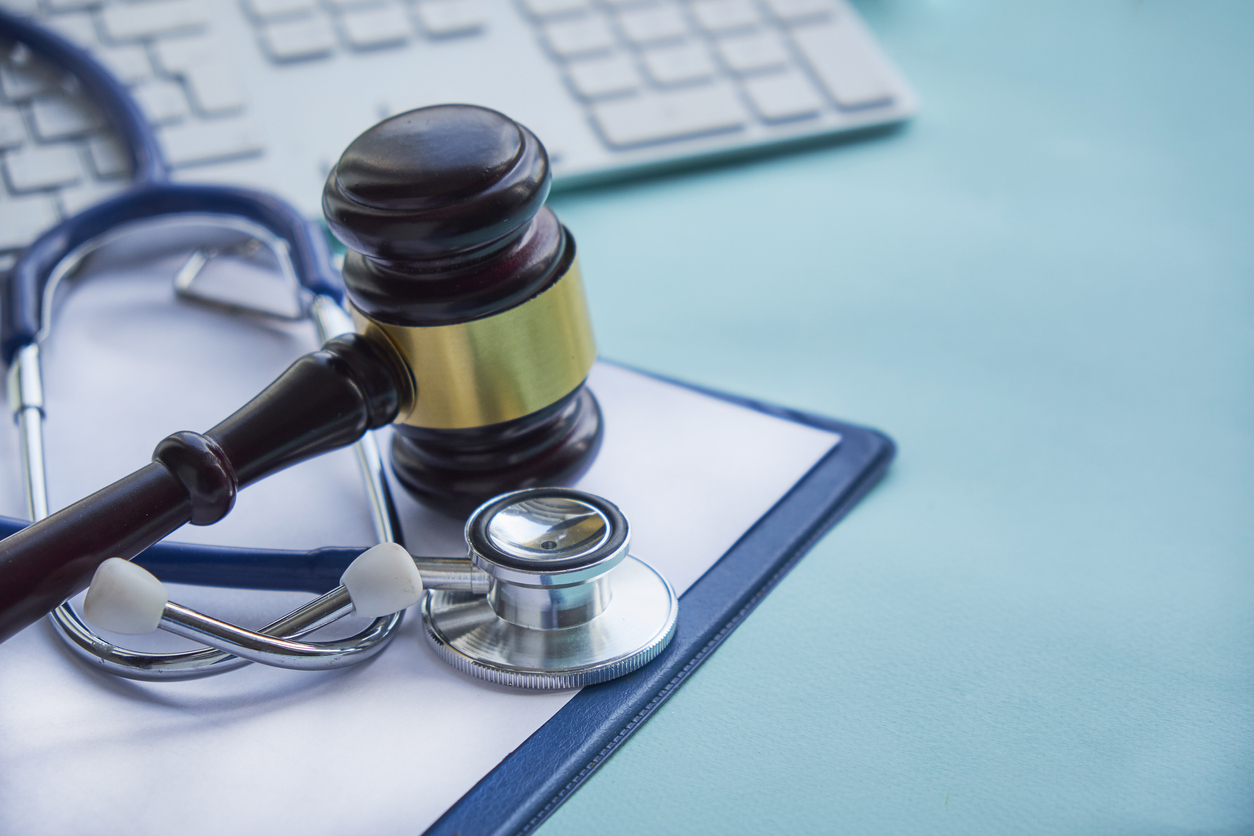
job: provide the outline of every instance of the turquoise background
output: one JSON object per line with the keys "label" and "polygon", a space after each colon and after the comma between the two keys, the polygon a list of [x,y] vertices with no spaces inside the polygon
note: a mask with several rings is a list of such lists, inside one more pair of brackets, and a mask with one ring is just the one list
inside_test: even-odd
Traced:
{"label": "turquoise background", "polygon": [[608,357],[708,385],[879,427],[897,439],[901,452],[887,479],[787,577],[738,631],[541,829],[541,834],[847,832],[1234,834],[1254,832],[1254,39],[1254,3],[864,0],[857,5],[923,100],[918,117],[900,132],[778,156],[560,195],[553,204],[579,239],[601,350]]}

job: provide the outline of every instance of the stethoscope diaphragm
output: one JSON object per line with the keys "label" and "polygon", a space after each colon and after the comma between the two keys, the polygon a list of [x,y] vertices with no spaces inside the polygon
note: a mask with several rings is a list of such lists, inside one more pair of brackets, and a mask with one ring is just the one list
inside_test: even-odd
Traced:
{"label": "stethoscope diaphragm", "polygon": [[654,568],[629,554],[630,526],[616,505],[598,496],[569,488],[531,488],[502,495],[484,504],[471,515],[465,529],[471,561],[489,577],[487,594],[428,589],[421,604],[427,641],[448,664],[467,674],[502,685],[535,689],[571,689],[606,681],[632,672],[661,653],[674,635],[679,603],[672,587]]}

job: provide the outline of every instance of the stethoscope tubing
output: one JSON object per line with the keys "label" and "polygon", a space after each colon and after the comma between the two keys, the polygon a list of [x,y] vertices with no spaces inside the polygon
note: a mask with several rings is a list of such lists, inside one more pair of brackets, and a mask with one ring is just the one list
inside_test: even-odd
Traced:
{"label": "stethoscope tubing", "polygon": [[322,231],[315,228],[289,204],[276,196],[252,190],[222,186],[173,184],[157,137],[126,87],[89,54],[56,33],[0,10],[0,36],[23,44],[73,76],[88,97],[95,102],[118,135],[129,158],[133,175],[131,189],[65,220],[45,232],[21,256],[6,284],[0,318],[0,357],[8,364],[20,348],[37,340],[43,320],[44,290],[58,264],[83,244],[126,223],[181,213],[234,215],[244,217],[264,227],[286,242],[295,275],[309,291],[343,301]]}
{"label": "stethoscope tubing", "polygon": [[220,215],[248,219],[272,233],[286,245],[294,274],[307,291],[341,301],[344,293],[334,280],[329,250],[323,237],[288,203],[271,195],[238,187],[165,183],[141,184],[64,221],[43,234],[24,253],[6,282],[0,319],[0,355],[8,364],[23,346],[37,342],[45,321],[46,288],[58,265],[78,248],[129,223],[181,215]]}
{"label": "stethoscope tubing", "polygon": [[[56,33],[0,9],[0,36],[23,44],[75,77],[85,94],[96,103],[122,141],[135,175],[130,189],[65,220],[43,233],[22,255],[4,285],[0,316],[0,356],[7,365],[24,346],[38,342],[47,321],[47,288],[59,265],[79,248],[130,223],[175,215],[218,215],[242,217],[266,229],[286,244],[293,274],[308,291],[342,303],[343,296],[324,236],[295,209],[277,196],[238,187],[168,183],[168,170],[158,139],[127,89],[90,55]],[[161,542],[150,549],[137,561],[172,582],[249,589],[325,592],[337,585],[341,574],[363,547],[294,551],[235,548]],[[0,536],[7,537],[29,524],[26,520],[0,517]]]}
{"label": "stethoscope tubing", "polygon": [[113,129],[121,137],[123,147],[130,160],[133,181],[140,183],[160,182],[168,179],[169,170],[158,140],[136,102],[124,85],[107,69],[86,52],[54,31],[26,21],[11,13],[0,9],[0,36],[24,44],[73,76],[88,99],[96,103]]}
{"label": "stethoscope tubing", "polygon": [[[321,594],[337,586],[348,565],[363,551],[363,547],[327,547],[306,551],[201,545],[163,541],[150,547],[133,561],[169,583],[251,590],[297,591]],[[28,521],[0,516],[0,538],[8,537],[28,525]]]}
{"label": "stethoscope tubing", "polygon": [[[323,234],[288,203],[273,195],[234,186],[173,184],[158,139],[126,87],[93,57],[55,33],[0,10],[0,36],[15,41],[72,75],[84,94],[96,103],[120,138],[131,163],[132,185],[120,194],[57,223],[26,249],[5,281],[0,309],[0,359],[11,365],[20,354],[33,382],[39,377],[38,345],[50,320],[51,293],[68,259],[80,258],[102,240],[136,222],[180,215],[219,216],[253,223],[278,239],[285,251],[277,254],[312,298],[307,312],[321,331],[337,317],[343,298]],[[306,553],[161,543],[146,552],[140,564],[159,569],[166,581],[241,588],[322,592],[321,598],[270,626],[277,634],[269,636],[244,630],[171,604],[167,606],[185,635],[198,635],[214,649],[168,654],[128,651],[96,635],[73,609],[65,604],[52,613],[53,624],[75,653],[109,672],[135,679],[189,679],[233,669],[249,660],[307,669],[338,667],[373,655],[390,640],[404,613],[378,618],[353,639],[327,643],[304,643],[291,640],[351,611],[339,586],[340,575],[362,549],[318,549]],[[358,443],[358,456],[373,507],[375,525],[383,539],[395,539],[400,531],[372,437]],[[40,385],[37,403],[27,404],[25,394],[18,405],[24,434],[41,435],[43,407]],[[42,478],[42,445],[36,445],[38,477],[33,477],[27,462],[28,492],[47,490]],[[0,534],[7,536],[28,525],[27,521],[0,517]],[[47,503],[30,497],[32,513]]]}

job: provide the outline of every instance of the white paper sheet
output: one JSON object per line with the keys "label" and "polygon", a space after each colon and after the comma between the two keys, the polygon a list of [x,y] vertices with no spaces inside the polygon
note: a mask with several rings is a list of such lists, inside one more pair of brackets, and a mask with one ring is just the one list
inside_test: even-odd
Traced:
{"label": "white paper sheet", "polygon": [[[64,650],[46,622],[0,646],[0,833],[33,836],[79,832],[99,834],[419,834],[574,695],[506,691],[463,677],[444,666],[426,646],[413,613],[391,647],[373,662],[341,672],[305,674],[254,666],[215,678],[185,683],[138,684],[88,670]],[[179,263],[177,239],[113,249],[93,265],[93,274],[61,310],[45,360],[52,507],[59,507],[147,462],[156,441],[173,430],[208,428],[247,399],[313,343],[311,328],[264,329],[214,313],[171,303],[169,280]],[[601,363],[590,380],[607,418],[604,448],[580,485],[616,501],[633,521],[633,552],[657,566],[681,593],[837,441],[836,436],[747,410]],[[216,527],[182,529],[177,540],[296,548],[371,543],[369,519],[352,456],[344,451],[290,470],[243,492],[232,515]],[[175,586],[176,600],[256,625],[310,596],[297,594],[210,591]],[[423,510],[398,490],[409,547],[418,553],[463,554],[459,524]],[[14,431],[0,433],[0,511],[14,517],[24,513]]]}

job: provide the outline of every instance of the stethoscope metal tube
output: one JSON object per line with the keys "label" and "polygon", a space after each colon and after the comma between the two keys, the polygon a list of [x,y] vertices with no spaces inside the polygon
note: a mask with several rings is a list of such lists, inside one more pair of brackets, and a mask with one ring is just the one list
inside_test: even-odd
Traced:
{"label": "stethoscope metal tube", "polygon": [[[344,664],[317,652],[317,648],[335,647],[338,652],[348,651],[347,657],[361,662],[383,649],[401,623],[403,611],[379,618],[351,639],[338,644],[307,645],[314,650],[303,657],[295,644],[275,645],[269,639],[299,639],[352,613],[353,607],[344,586],[337,587],[257,631],[248,631],[171,603],[163,607],[162,628],[215,648],[169,654],[144,653],[121,648],[97,636],[72,609],[69,618],[55,622],[73,651],[87,664],[122,678],[149,681],[168,681],[199,678],[232,670],[252,662],[305,670],[336,668]],[[475,568],[468,558],[413,558],[425,588],[486,594],[489,576]]]}
{"label": "stethoscope metal tube", "polygon": [[[171,604],[170,632],[198,640],[217,649],[154,654],[123,649],[97,635],[68,602],[52,612],[51,619],[61,637],[81,657],[125,678],[166,680],[196,678],[230,671],[251,660],[267,659],[269,664],[306,669],[327,669],[365,660],[383,648],[401,622],[402,613],[377,618],[367,629],[350,640],[293,651],[294,641],[285,646],[286,653],[266,653],[266,633],[278,639],[292,639],[313,631],[352,612],[341,607],[328,616],[316,605],[335,590],[255,634]],[[373,436],[367,434],[356,445],[357,458],[370,504],[373,523],[381,542],[396,541],[399,530],[395,509],[385,478],[382,460]],[[38,410],[23,407],[19,415],[30,419],[19,425],[28,505],[37,520],[48,513],[41,426],[43,414],[41,397]],[[351,321],[334,300],[319,293],[304,309],[313,320],[321,342],[351,330]],[[36,344],[31,345],[33,360],[26,368],[25,381],[41,379]],[[313,614],[319,615],[316,621],[307,620]]]}
{"label": "stethoscope metal tube", "polygon": [[[335,281],[325,241],[291,205],[271,195],[229,187],[174,184],[167,182],[168,172],[158,140],[129,92],[95,59],[56,34],[0,10],[0,35],[13,39],[73,75],[86,94],[103,110],[130,158],[134,185],[127,191],[49,229],[24,252],[6,282],[0,328],[0,355],[10,364],[7,395],[21,434],[20,446],[29,517],[35,521],[49,516],[42,427],[44,408],[39,343],[50,327],[53,297],[60,282],[87,254],[125,231],[132,224],[173,215],[212,215],[222,224],[244,229],[273,250],[287,278],[297,280],[298,308],[313,319],[321,340],[353,329],[339,305],[342,294]],[[157,655],[124,650],[100,638],[67,603],[52,613],[53,624],[76,652],[99,660],[115,671],[167,678],[202,676],[239,666],[241,660],[219,650]],[[376,532],[382,541],[396,540],[399,530],[377,447],[369,434],[357,444],[357,455],[369,498]],[[380,648],[400,622],[399,614],[377,619],[371,629]],[[317,628],[295,614],[271,626],[305,632]],[[194,275],[179,286],[185,293]]]}
{"label": "stethoscope metal tube", "polygon": [[[257,660],[232,653],[220,643],[213,644],[211,649],[169,654],[142,653],[121,648],[96,636],[72,610],[73,619],[57,625],[62,634],[69,633],[68,645],[84,662],[114,675],[134,680],[165,681],[199,678],[236,669]],[[279,638],[298,639],[343,617],[351,611],[351,604],[346,608],[342,589],[337,588],[260,629],[258,633]],[[401,621],[403,614],[399,612],[372,623],[357,639],[359,644],[381,648]],[[200,637],[206,634],[190,636],[209,644]]]}
{"label": "stethoscope metal tube", "polygon": [[656,570],[629,554],[630,532],[628,521],[616,505],[598,496],[569,488],[532,488],[504,494],[479,507],[466,522],[465,535],[473,564],[488,576],[487,595],[448,590],[429,590],[421,604],[427,642],[445,662],[464,673],[502,685],[534,689],[566,689],[583,687],[625,675],[657,657],[674,636],[679,604],[673,589]]}
{"label": "stethoscope metal tube", "polygon": [[41,363],[38,343],[30,343],[20,348],[10,366],[7,379],[7,399],[19,429],[20,465],[22,470],[29,520],[39,520],[49,515],[43,435],[44,404]]}
{"label": "stethoscope metal tube", "polygon": [[[198,641],[246,660],[294,670],[329,670],[357,663],[373,656],[385,647],[392,631],[392,621],[400,622],[400,612],[377,620],[361,633],[344,640],[321,643],[310,643],[247,630],[173,603],[168,603],[164,609],[161,627],[168,632]],[[339,588],[312,602],[320,610],[327,610],[312,629],[317,629],[350,614],[353,607],[346,591]]]}
{"label": "stethoscope metal tube", "polygon": [[[343,583],[270,626],[284,631],[279,635],[268,629],[258,632],[242,628],[169,601],[160,582],[138,566],[114,559],[101,567],[89,590],[85,608],[88,618],[100,621],[100,626],[130,632],[135,620],[144,621],[141,632],[153,627],[206,644],[240,658],[276,667],[299,670],[325,670],[343,667],[370,658],[386,645],[405,608],[419,601],[427,584],[463,592],[483,594],[488,588],[487,575],[474,569],[469,559],[414,559],[402,547],[387,542],[361,554],[344,574]],[[303,642],[297,638],[356,612],[374,615],[386,611],[360,633],[346,639],[324,642]]]}

